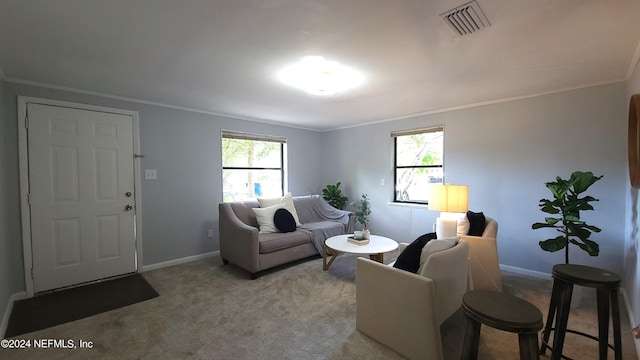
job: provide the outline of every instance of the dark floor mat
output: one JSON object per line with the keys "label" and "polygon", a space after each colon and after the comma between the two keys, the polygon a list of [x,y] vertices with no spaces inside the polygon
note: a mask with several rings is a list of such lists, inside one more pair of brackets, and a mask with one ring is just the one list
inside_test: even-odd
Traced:
{"label": "dark floor mat", "polygon": [[45,294],[28,299],[18,301],[14,303],[5,336],[7,338],[73,321],[147,300],[157,297],[159,295],[139,273],[129,276]]}

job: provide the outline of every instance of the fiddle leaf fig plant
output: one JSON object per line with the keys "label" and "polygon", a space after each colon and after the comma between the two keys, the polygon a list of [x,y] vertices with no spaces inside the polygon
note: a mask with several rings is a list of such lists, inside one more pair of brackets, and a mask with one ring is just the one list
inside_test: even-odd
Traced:
{"label": "fiddle leaf fig plant", "polygon": [[342,195],[340,188],[341,182],[338,182],[334,185],[327,185],[322,191],[322,196],[329,204],[338,209],[343,210],[348,200],[348,198]]}
{"label": "fiddle leaf fig plant", "polygon": [[541,199],[539,204],[540,210],[554,216],[546,216],[544,222],[537,222],[532,225],[532,229],[551,228],[556,229],[560,235],[556,237],[539,242],[539,246],[545,251],[554,252],[565,248],[565,263],[569,264],[569,244],[574,244],[592,256],[599,256],[599,245],[589,238],[593,232],[601,232],[600,228],[588,224],[580,219],[580,211],[595,210],[590,202],[599,201],[591,196],[579,197],[592,185],[604,176],[594,176],[592,172],[574,171],[568,180],[557,177],[555,182],[549,182],[545,185],[552,193],[553,199]]}

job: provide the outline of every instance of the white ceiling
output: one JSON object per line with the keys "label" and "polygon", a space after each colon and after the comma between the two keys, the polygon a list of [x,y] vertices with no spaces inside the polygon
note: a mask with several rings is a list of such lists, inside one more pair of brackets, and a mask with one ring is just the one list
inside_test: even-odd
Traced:
{"label": "white ceiling", "polygon": [[[0,5],[0,75],[11,81],[34,83],[150,102],[249,119],[254,119],[319,130],[333,129],[439,110],[626,80],[637,60],[640,37],[640,0],[477,0],[492,26],[467,36],[458,37],[438,15],[468,0],[172,0],[1,0]],[[358,69],[367,77],[364,85],[345,94],[329,97],[315,97],[278,83],[276,73],[284,66],[306,55],[320,55]]]}

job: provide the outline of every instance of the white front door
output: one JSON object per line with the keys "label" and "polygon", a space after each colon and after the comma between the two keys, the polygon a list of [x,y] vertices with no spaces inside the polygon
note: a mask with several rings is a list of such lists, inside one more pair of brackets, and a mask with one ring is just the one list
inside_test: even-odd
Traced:
{"label": "white front door", "polygon": [[29,175],[32,270],[34,292],[40,292],[136,271],[134,168],[133,157],[133,116],[59,106],[27,103],[28,171]]}

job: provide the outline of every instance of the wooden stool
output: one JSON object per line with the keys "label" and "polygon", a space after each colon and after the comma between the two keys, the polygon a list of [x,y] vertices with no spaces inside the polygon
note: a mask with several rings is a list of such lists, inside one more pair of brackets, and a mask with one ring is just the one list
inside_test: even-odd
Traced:
{"label": "wooden stool", "polygon": [[[616,360],[621,360],[621,334],[618,295],[621,279],[617,274],[606,270],[587,266],[570,264],[559,264],[554,266],[552,273],[554,280],[548,315],[545,327],[542,333],[542,342],[540,353],[544,354],[547,348],[552,350],[551,360],[556,360],[561,358],[570,359],[562,354],[563,345],[566,332],[573,333],[599,341],[599,359],[607,359],[607,353],[609,346],[614,349]],[[569,316],[573,285],[595,288],[597,293],[598,328],[599,333],[597,337],[577,331],[567,329],[568,317]],[[614,338],[614,346],[608,345],[609,315],[610,309],[612,314]],[[548,343],[551,331],[554,331],[553,348]]]}
{"label": "wooden stool", "polygon": [[481,324],[505,331],[517,333],[519,338],[520,360],[539,359],[538,346],[538,331],[543,327],[542,314],[538,308],[524,300],[508,294],[492,291],[477,290],[466,293],[463,298],[463,307],[465,318],[465,333],[461,356],[462,360],[477,359]]}

